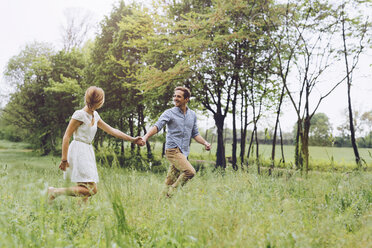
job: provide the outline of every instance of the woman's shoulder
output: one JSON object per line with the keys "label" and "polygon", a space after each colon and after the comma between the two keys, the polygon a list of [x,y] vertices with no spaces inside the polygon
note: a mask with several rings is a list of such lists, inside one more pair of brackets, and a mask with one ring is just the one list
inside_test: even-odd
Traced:
{"label": "woman's shoulder", "polygon": [[99,118],[100,120],[101,118],[98,112],[96,111],[94,111],[94,118],[96,118],[98,122]]}
{"label": "woman's shoulder", "polygon": [[85,114],[83,110],[81,109],[77,110],[73,113],[73,114],[71,118],[74,119],[81,121],[83,121]]}
{"label": "woman's shoulder", "polygon": [[74,111],[74,114],[77,113],[79,114],[85,112],[83,109],[78,109]]}

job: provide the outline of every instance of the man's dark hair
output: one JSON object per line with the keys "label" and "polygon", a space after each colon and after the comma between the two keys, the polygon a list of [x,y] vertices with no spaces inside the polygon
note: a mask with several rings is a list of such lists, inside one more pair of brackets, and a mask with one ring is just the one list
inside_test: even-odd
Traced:
{"label": "man's dark hair", "polygon": [[189,89],[188,88],[179,86],[180,87],[177,87],[173,90],[176,91],[178,90],[183,91],[184,94],[183,95],[185,99],[189,98],[191,97],[191,93]]}

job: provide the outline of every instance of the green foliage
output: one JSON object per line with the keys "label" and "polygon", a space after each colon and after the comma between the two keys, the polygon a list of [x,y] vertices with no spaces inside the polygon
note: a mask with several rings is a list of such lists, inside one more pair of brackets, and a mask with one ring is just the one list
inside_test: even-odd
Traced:
{"label": "green foliage", "polygon": [[331,133],[332,131],[332,127],[329,121],[329,119],[327,115],[323,113],[315,113],[310,122],[311,123],[309,135],[309,145],[322,146],[329,146],[332,144],[330,138]]}
{"label": "green foliage", "polygon": [[53,54],[49,51],[49,47],[37,43],[27,46],[21,51],[19,55],[13,57],[9,62],[6,74],[9,80],[16,82],[17,88],[15,92],[11,95],[10,100],[4,109],[1,117],[5,125],[9,125],[8,131],[15,127],[19,129],[19,134],[22,134],[21,140],[28,141],[36,148],[40,150],[42,154],[47,154],[56,151],[56,143],[62,135],[70,116],[75,108],[79,105],[83,94],[84,82],[83,69],[85,65],[84,57],[79,50],[74,50],[68,53],[63,51]]}
{"label": "green foliage", "polygon": [[[315,88],[320,75],[327,67],[322,66],[323,62],[336,61],[343,52],[339,47],[327,47],[321,51],[317,37],[322,41],[337,33],[342,18],[347,23],[346,36],[354,43],[347,55],[358,56],[358,41],[371,26],[363,12],[349,13],[355,3],[368,5],[368,1],[346,1],[343,5],[326,1],[290,1],[286,4],[270,1],[183,0],[177,1],[166,0],[159,2],[150,10],[134,3],[127,6],[122,0],[113,6],[111,13],[102,20],[99,33],[94,41],[89,42],[80,50],[54,51],[50,44],[36,42],[28,45],[17,55],[9,60],[5,74],[7,83],[12,85],[15,91],[3,112],[0,136],[8,139],[29,141],[44,154],[55,151],[69,119],[75,109],[83,105],[83,95],[87,85],[99,85],[106,91],[106,102],[100,113],[103,119],[112,126],[135,136],[143,134],[148,126],[154,123],[161,113],[172,105],[171,100],[175,85],[184,85],[190,87],[193,95],[190,107],[212,115],[218,128],[219,149],[217,153],[220,162],[224,157],[224,142],[231,137],[223,137],[224,122],[227,115],[232,113],[247,117],[246,127],[250,123],[260,124],[263,115],[270,114],[272,108],[277,108],[280,92],[284,87],[289,72],[295,79],[293,65],[306,66],[307,60],[299,61],[311,51],[316,55],[324,55],[324,51],[329,52],[329,59],[319,59],[320,67],[312,71],[316,74],[299,81],[310,83],[306,87],[302,84],[296,94],[306,89],[309,94]],[[323,118],[319,124],[315,120],[319,114],[315,114],[310,129],[310,144],[330,145],[326,126],[330,124]],[[123,142],[111,137],[109,141],[118,153],[125,154]],[[365,137],[358,140],[360,146],[370,146],[367,128]],[[335,139],[335,145],[347,145],[347,136]],[[367,127],[371,118],[368,111],[362,119]],[[98,143],[102,144],[104,140],[103,133],[98,132]],[[300,68],[299,72],[308,72],[310,68]],[[130,146],[131,153],[135,153],[135,146]],[[300,102],[299,106],[309,106]],[[232,108],[233,104],[242,108]]]}
{"label": "green foliage", "polygon": [[[153,34],[152,24],[152,20],[146,10],[135,4],[126,7],[122,0],[115,6],[110,14],[101,24],[101,31],[96,40],[91,56],[90,65],[92,72],[92,79],[96,84],[104,89],[106,97],[104,105],[100,113],[102,118],[112,126],[130,134],[132,136],[137,136],[142,132],[145,126],[144,115],[143,96],[138,89],[139,79],[139,74],[144,66],[142,59],[143,54],[147,51],[147,38]],[[134,152],[134,146],[132,146],[130,151]],[[119,142],[117,139],[112,142]]]}

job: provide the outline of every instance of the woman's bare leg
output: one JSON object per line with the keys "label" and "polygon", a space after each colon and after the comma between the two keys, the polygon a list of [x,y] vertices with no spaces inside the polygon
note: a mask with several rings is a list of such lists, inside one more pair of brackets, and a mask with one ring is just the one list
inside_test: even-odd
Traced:
{"label": "woman's bare leg", "polygon": [[48,190],[48,198],[49,202],[53,201],[55,198],[61,195],[65,195],[77,197],[82,197],[87,199],[84,199],[84,202],[86,202],[88,197],[89,197],[97,193],[97,188],[95,183],[86,183],[88,184],[90,189],[88,189],[88,187],[78,185],[76,186],[64,188],[57,188],[49,187]]}

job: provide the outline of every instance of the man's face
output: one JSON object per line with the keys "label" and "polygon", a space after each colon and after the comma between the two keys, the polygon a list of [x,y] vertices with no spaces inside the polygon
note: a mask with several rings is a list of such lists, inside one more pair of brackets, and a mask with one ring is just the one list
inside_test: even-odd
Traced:
{"label": "man's face", "polygon": [[189,99],[185,99],[184,96],[184,92],[180,90],[176,90],[174,93],[173,98],[174,105],[177,107],[180,107],[185,106]]}

